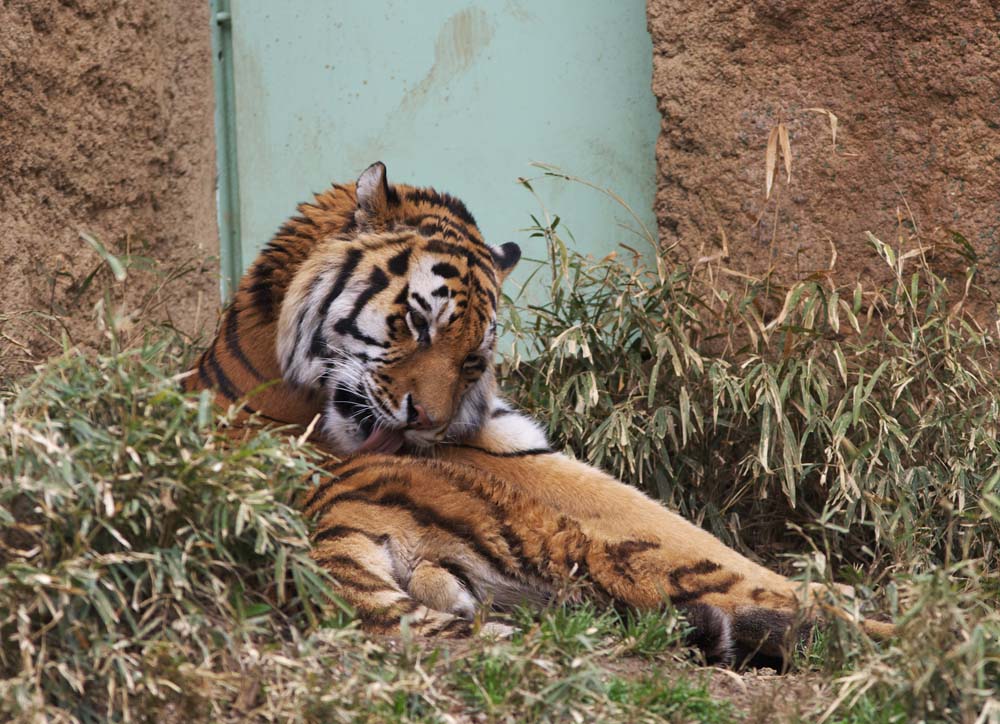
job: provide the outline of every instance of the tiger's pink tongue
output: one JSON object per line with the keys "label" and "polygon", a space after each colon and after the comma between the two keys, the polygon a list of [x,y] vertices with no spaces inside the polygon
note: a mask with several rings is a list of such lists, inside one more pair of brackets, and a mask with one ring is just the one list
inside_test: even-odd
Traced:
{"label": "tiger's pink tongue", "polygon": [[404,440],[403,434],[400,430],[380,429],[375,429],[358,449],[358,452],[369,452],[391,454],[395,453],[403,446]]}

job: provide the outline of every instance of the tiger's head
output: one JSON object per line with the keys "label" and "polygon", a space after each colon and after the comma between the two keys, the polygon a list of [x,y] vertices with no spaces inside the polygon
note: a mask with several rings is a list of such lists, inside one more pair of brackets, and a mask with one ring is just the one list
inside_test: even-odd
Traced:
{"label": "tiger's head", "polygon": [[514,242],[495,247],[485,244],[474,220],[460,200],[431,190],[389,186],[384,165],[376,162],[363,173],[355,186],[357,204],[350,230],[320,240],[298,270],[281,305],[278,332],[278,355],[285,380],[323,393],[325,402],[322,424],[324,437],[340,452],[370,451],[395,452],[405,444],[419,449],[443,441],[459,441],[474,434],[486,420],[495,391],[493,361],[497,335],[496,316],[501,284],[521,256]]}

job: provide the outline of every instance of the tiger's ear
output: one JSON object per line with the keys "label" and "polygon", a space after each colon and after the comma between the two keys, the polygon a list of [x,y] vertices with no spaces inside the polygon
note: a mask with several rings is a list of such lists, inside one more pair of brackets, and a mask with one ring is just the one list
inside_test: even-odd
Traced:
{"label": "tiger's ear", "polygon": [[521,256],[521,251],[518,245],[513,242],[507,242],[498,247],[490,246],[490,251],[498,273],[499,279],[502,282],[515,267]]}
{"label": "tiger's ear", "polygon": [[385,165],[380,161],[372,164],[361,174],[356,183],[356,194],[358,207],[355,213],[355,217],[359,227],[363,229],[383,230],[386,226],[389,216],[389,201],[391,193],[387,180]]}

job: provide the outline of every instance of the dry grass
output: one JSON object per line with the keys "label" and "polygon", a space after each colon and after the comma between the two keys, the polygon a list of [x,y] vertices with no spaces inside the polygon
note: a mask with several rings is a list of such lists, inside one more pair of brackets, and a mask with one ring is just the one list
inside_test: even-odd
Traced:
{"label": "dry grass", "polygon": [[968,267],[957,288],[935,274],[920,244],[871,242],[895,278],[884,289],[836,288],[822,274],[785,289],[752,279],[738,296],[719,293],[704,281],[720,271],[716,254],[684,267],[669,255],[585,260],[566,248],[558,217],[544,212],[534,231],[549,249],[551,300],[544,308],[511,310],[508,330],[519,343],[503,365],[506,390],[540,417],[564,446],[660,497],[729,542],[797,575],[853,582],[861,605],[897,614],[902,636],[881,648],[841,623],[824,628],[796,657],[791,678],[714,672],[698,667],[679,644],[683,624],[672,616],[619,617],[584,605],[522,615],[523,632],[509,642],[376,640],[359,633],[307,556],[307,522],[287,503],[313,476],[310,451],[279,431],[224,445],[225,415],[212,411],[207,397],[182,395],[175,376],[191,355],[169,329],[137,335],[143,320],[99,309],[108,334],[103,351],[88,358],[72,348],[0,392],[0,717],[21,721],[613,721],[997,721],[1000,716],[1000,594],[997,333],[966,314],[963,299],[975,283],[975,260],[958,238],[952,254]]}

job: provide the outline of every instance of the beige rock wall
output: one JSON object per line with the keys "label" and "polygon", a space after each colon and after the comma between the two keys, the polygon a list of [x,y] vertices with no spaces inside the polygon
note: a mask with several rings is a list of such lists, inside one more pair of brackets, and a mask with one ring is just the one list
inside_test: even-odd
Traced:
{"label": "beige rock wall", "polygon": [[[659,182],[656,206],[662,240],[691,255],[718,247],[724,230],[729,242],[729,268],[759,276],[772,267],[778,280],[791,281],[830,264],[832,241],[838,249],[836,281],[847,282],[886,274],[864,240],[868,229],[887,242],[896,239],[899,216],[908,234],[915,226],[924,245],[948,240],[953,229],[968,239],[980,256],[985,280],[995,292],[1000,291],[1000,5],[990,1],[894,0],[649,0],[648,17],[654,48],[654,89],[664,121],[657,149]],[[766,146],[769,133],[780,121],[788,127],[793,161],[792,182],[785,185],[783,172],[769,202],[764,199]],[[836,149],[832,148],[828,117],[808,108],[827,108],[840,119]]]}
{"label": "beige rock wall", "polygon": [[0,257],[4,280],[0,287],[0,377],[21,371],[53,351],[63,330],[85,346],[99,335],[92,312],[110,275],[102,270],[86,289],[86,278],[100,264],[97,254],[78,237],[81,230],[97,235],[115,253],[129,252],[156,260],[162,273],[191,266],[183,280],[166,283],[160,272],[135,270],[124,284],[114,287],[112,301],[131,311],[143,306],[140,326],[153,319],[168,320],[189,333],[214,325],[218,304],[218,239],[215,219],[212,75],[207,0],[160,2],[153,0],[0,0]]}

